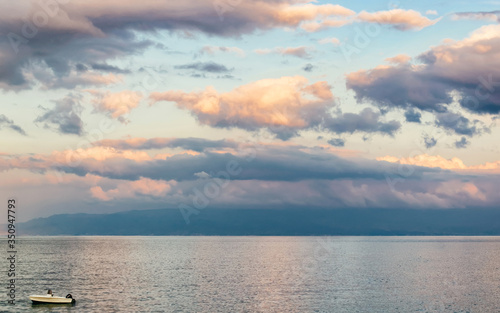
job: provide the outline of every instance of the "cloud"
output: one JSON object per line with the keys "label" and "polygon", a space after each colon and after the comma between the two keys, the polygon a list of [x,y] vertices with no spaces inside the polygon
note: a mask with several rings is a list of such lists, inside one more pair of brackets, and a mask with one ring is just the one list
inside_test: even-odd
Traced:
{"label": "cloud", "polygon": [[35,158],[41,161],[51,162],[56,162],[53,164],[60,164],[73,163],[77,164],[81,160],[90,159],[98,161],[113,160],[121,159],[124,160],[132,160],[136,162],[150,161],[154,159],[144,151],[124,150],[116,149],[112,147],[104,147],[97,146],[83,149],[56,151],[51,154],[50,158],[45,158],[42,156],[36,156]]}
{"label": "cloud", "polygon": [[[328,150],[318,147],[308,147],[293,145],[277,145],[267,144],[257,145],[241,144],[231,152],[222,153],[206,151],[194,155],[183,153],[177,154],[161,159],[151,157],[143,151],[125,150],[120,150],[110,147],[94,147],[87,149],[56,151],[49,155],[16,156],[6,158],[9,168],[19,168],[37,170],[56,170],[81,176],[89,174],[114,179],[135,181],[144,178],[159,180],[191,181],[197,179],[196,173],[204,172],[214,177],[223,170],[227,172],[228,164],[245,169],[233,175],[232,180],[296,181],[312,179],[324,179],[367,178],[385,181],[385,172],[394,170],[395,166],[382,164],[372,161],[362,162],[342,158]],[[415,172],[415,180],[425,173],[431,173],[436,171],[422,169]]]}
{"label": "cloud", "polygon": [[219,93],[212,87],[207,87],[204,91],[187,93],[182,91],[154,92],[150,96],[152,102],[167,101],[175,102],[179,108],[189,110],[198,120],[202,124],[223,128],[235,127],[253,131],[263,128],[275,134],[280,138],[285,140],[297,135],[300,130],[319,128],[339,133],[362,131],[389,133],[391,134],[399,127],[399,123],[395,122],[383,123],[379,121],[380,115],[369,109],[363,110],[360,114],[348,113],[333,116],[329,111],[334,105],[334,98],[329,85],[323,81],[310,84],[306,78],[301,76],[275,78],[273,79],[264,79],[238,87],[229,92]]}
{"label": "cloud", "polygon": [[73,70],[61,76],[56,75],[53,71],[46,69],[37,69],[33,71],[33,77],[40,82],[44,89],[74,89],[78,87],[89,86],[108,86],[122,81],[121,77],[111,73],[105,75],[95,72],[88,71],[83,73]]}
{"label": "cloud", "polygon": [[370,133],[376,133],[376,132],[390,135],[394,135],[395,132],[401,128],[401,124],[397,121],[384,122],[380,121],[380,113],[374,111],[370,108],[364,108],[359,114],[353,113],[344,113],[332,118],[327,118],[325,125],[326,128],[336,133],[353,133],[359,131]]}
{"label": "cloud", "polygon": [[[297,28],[308,22],[321,22],[322,20],[353,15],[353,11],[338,5],[326,4],[322,5],[281,0],[267,1],[244,1],[229,9],[215,5],[212,0],[186,1],[180,3],[146,0],[139,2],[128,2],[117,9],[115,3],[92,0],[82,3],[74,2],[63,3],[31,1],[13,4],[0,14],[0,88],[14,90],[19,90],[33,87],[37,81],[43,83],[43,79],[35,77],[31,74],[31,65],[36,64],[60,80],[70,79],[72,83],[64,82],[49,84],[46,88],[74,88],[76,77],[67,78],[72,68],[81,63],[91,68],[96,63],[98,70],[117,74],[120,69],[103,66],[107,61],[126,56],[142,53],[148,48],[156,45],[154,41],[144,39],[143,34],[149,34],[161,30],[183,34],[191,34],[201,33],[212,36],[231,37],[235,38],[261,30],[265,31],[276,28]],[[84,85],[89,80],[79,80],[79,84]]]}
{"label": "cloud", "polygon": [[421,123],[421,113],[413,109],[410,109],[405,112],[405,117],[407,122],[420,123]]}
{"label": "cloud", "polygon": [[139,180],[133,181],[122,181],[117,184],[115,188],[106,190],[103,190],[101,186],[97,186],[91,187],[90,192],[93,198],[103,201],[108,201],[129,198],[134,198],[141,196],[163,197],[172,190],[172,185],[175,185],[175,181],[168,182],[160,180],[153,180],[146,178],[140,178]]}
{"label": "cloud", "polygon": [[[69,163],[66,158],[78,151],[56,151],[48,155],[19,155],[1,156],[0,161],[5,162],[4,171],[12,171],[19,167],[37,172],[58,170],[53,178],[65,187],[80,191],[80,195],[72,193],[67,197],[70,201],[76,198],[87,199],[89,194],[96,200],[105,202],[110,205],[123,206],[122,199],[147,206],[153,203],[169,204],[175,207],[180,203],[192,203],[194,189],[202,193],[208,184],[225,184],[224,188],[210,203],[214,206],[229,206],[233,208],[281,206],[286,207],[293,205],[307,207],[336,208],[346,207],[413,208],[427,208],[496,207],[500,200],[497,186],[500,161],[469,167],[453,158],[448,160],[438,156],[420,156],[399,162],[397,158],[384,157],[382,161],[368,160],[357,157],[342,157],[334,153],[339,149],[320,147],[311,147],[289,144],[258,144],[239,143],[234,152],[220,153],[205,152],[194,155],[182,153],[163,158],[137,158],[129,151],[120,151],[113,148],[96,147],[80,151],[82,156],[77,162]],[[402,178],[400,174],[401,163],[413,165],[411,175]],[[34,184],[44,184],[44,173]],[[234,170],[227,181],[228,166]],[[395,182],[393,174],[400,179]]]}
{"label": "cloud", "polygon": [[260,54],[267,54],[271,53],[278,54],[285,56],[286,55],[295,56],[295,57],[307,59],[311,57],[310,53],[312,50],[312,48],[304,46],[299,46],[301,47],[285,47],[287,48],[278,47],[271,49],[257,49],[256,48],[255,53]]}
{"label": "cloud", "polygon": [[340,40],[337,38],[331,37],[333,38],[325,38],[318,41],[318,43],[322,44],[326,44],[330,43],[335,45],[339,45],[340,44]]}
{"label": "cloud", "polygon": [[459,114],[450,112],[444,113],[436,113],[436,125],[445,129],[450,130],[459,135],[463,135],[471,137],[481,133],[488,130],[484,128],[479,128],[475,125],[481,124],[480,121],[476,120],[473,122]]}
{"label": "cloud", "polygon": [[108,166],[108,170],[113,170],[113,168],[119,168],[128,162],[132,162],[141,163],[155,159],[143,151],[125,150],[119,150],[109,147],[98,147],[82,148],[74,150],[53,151],[51,154],[36,154],[0,156],[0,171],[11,169],[23,169],[39,173],[45,173],[49,171],[54,171],[65,172],[64,168],[69,173],[75,173],[74,170],[81,174],[80,176],[85,176],[82,169],[83,167],[90,168],[98,168],[105,165],[103,162],[110,162],[105,166]]}
{"label": "cloud", "polygon": [[[236,181],[231,183],[222,197],[215,200],[218,204],[222,202],[232,207],[236,207],[236,200],[241,206],[243,202],[249,207],[254,208],[259,207],[266,208],[270,206],[289,208],[290,206],[317,207],[328,209],[337,208],[371,208],[375,207],[392,208],[422,208],[426,209],[453,208],[477,208],[481,207],[496,208],[495,203],[499,198],[492,189],[494,185],[488,179],[465,182],[458,180],[454,180],[426,183],[411,181],[407,181],[398,185],[397,189],[390,191],[386,184],[371,180],[359,180],[346,179],[330,181],[328,180],[320,181],[276,182],[262,182]],[[287,195],[279,198],[275,195]],[[227,194],[238,195],[231,197]]]}
{"label": "cloud", "polygon": [[300,6],[292,7],[282,12],[281,17],[284,21],[291,23],[296,23],[300,20],[302,22],[300,26],[303,29],[309,32],[313,32],[332,27],[340,27],[352,22],[352,20],[348,18],[356,14],[351,10],[338,5],[327,4],[323,5],[306,4]]}
{"label": "cloud", "polygon": [[18,133],[22,135],[26,135],[25,131],[19,126],[13,122],[14,121],[8,118],[3,114],[0,114],[0,129],[6,127],[17,132]]}
{"label": "cloud", "polygon": [[310,85],[305,77],[298,76],[273,79],[265,79],[244,85],[226,93],[219,93],[211,87],[207,87],[204,91],[187,93],[182,91],[170,91],[159,93],[152,93],[150,97],[154,102],[163,101],[171,101],[176,103],[179,108],[187,109],[196,116],[200,123],[218,127],[236,127],[251,130],[256,130],[260,128],[277,128],[275,133],[300,130],[319,124],[321,118],[318,114],[333,104],[333,96],[330,90],[330,86],[325,82],[318,82]]}
{"label": "cloud", "polygon": [[364,11],[360,12],[356,17],[360,20],[366,22],[391,25],[392,27],[402,31],[411,30],[419,30],[429,26],[433,25],[438,22],[440,18],[432,20],[422,15],[418,12],[413,10],[393,9],[388,11],[380,11],[372,13]]}
{"label": "cloud", "polygon": [[424,13],[427,15],[438,15],[438,12],[435,10],[428,10]]}
{"label": "cloud", "polygon": [[426,135],[422,138],[424,139],[424,143],[427,149],[429,149],[433,147],[437,144],[437,139],[434,138],[427,135]]}
{"label": "cloud", "polygon": [[203,178],[202,179],[206,178],[210,178],[210,175],[207,173],[203,171],[202,172],[196,173],[193,175],[199,178]]}
{"label": "cloud", "polygon": [[347,87],[354,91],[359,102],[370,101],[376,105],[388,109],[398,107],[405,108],[416,108],[424,111],[444,113],[453,101],[452,92],[458,93],[460,106],[471,112],[481,114],[498,114],[500,110],[500,46],[500,25],[489,25],[482,27],[475,31],[466,39],[459,41],[448,41],[423,53],[418,57],[422,64],[415,65],[407,64],[399,64],[391,66],[382,65],[369,70],[361,70],[347,75]]}
{"label": "cloud", "polygon": [[454,144],[457,149],[467,148],[466,147],[471,143],[464,137],[460,137],[462,138],[454,143]]}
{"label": "cloud", "polygon": [[323,5],[306,4],[302,5],[289,7],[282,11],[278,19],[285,21],[291,24],[295,24],[304,21],[317,19],[318,17],[341,16],[351,16],[355,14],[355,12],[339,5],[335,5],[329,4]]}
{"label": "cloud", "polygon": [[174,68],[179,69],[190,69],[203,72],[216,73],[226,73],[232,71],[232,69],[228,69],[226,66],[210,61],[208,62],[199,62],[181,65],[174,66]]}
{"label": "cloud", "polygon": [[96,111],[99,112],[105,113],[123,123],[127,121],[124,116],[129,114],[131,110],[137,107],[141,100],[142,96],[140,92],[129,91],[127,90],[119,92],[114,93],[108,92],[110,91],[105,92],[94,90],[86,90],[94,96],[94,106]]}
{"label": "cloud", "polygon": [[[444,112],[446,109],[443,104],[452,103],[452,98],[446,90],[446,84],[438,81],[431,84],[425,74],[422,70],[414,70],[412,66],[408,65],[399,65],[397,66],[380,66],[368,71],[362,70],[347,75],[347,88],[354,90],[356,98],[360,103],[368,100],[381,107],[390,109],[395,107],[410,108],[415,108],[426,111],[431,111]],[[421,90],[426,92],[417,92],[417,90]]]}
{"label": "cloud", "polygon": [[314,68],[315,67],[311,64],[309,63],[305,65],[304,66],[302,69],[307,72],[312,72]]}
{"label": "cloud", "polygon": [[309,32],[315,32],[334,27],[337,28],[356,22],[363,22],[383,24],[388,25],[394,28],[402,31],[415,30],[420,30],[426,27],[433,25],[438,22],[441,18],[431,20],[418,12],[413,10],[393,9],[394,10],[372,12],[360,11],[357,15],[352,11],[346,11],[345,14],[319,20],[301,23],[301,28]]}
{"label": "cloud", "polygon": [[168,148],[182,148],[186,150],[190,150],[200,152],[210,149],[235,148],[238,147],[236,143],[232,141],[224,139],[222,140],[212,140],[200,138],[153,138],[149,139],[143,138],[130,138],[132,139],[118,140],[106,139],[93,143],[97,146],[108,147],[124,150],[144,150]]}
{"label": "cloud", "polygon": [[438,167],[442,169],[455,170],[480,171],[485,171],[500,170],[500,160],[493,162],[489,162],[482,164],[470,166],[465,165],[463,161],[457,157],[454,157],[450,159],[447,159],[439,155],[434,155],[422,154],[414,157],[398,158],[393,156],[389,156],[381,157],[377,158],[378,161],[385,161],[393,163],[410,165],[421,166],[431,168]]}
{"label": "cloud", "polygon": [[118,67],[110,65],[104,63],[100,64],[94,63],[89,65],[91,66],[91,68],[95,70],[100,70],[100,71],[116,73],[121,74],[126,74],[131,73],[131,71],[127,69],[122,69]]}
{"label": "cloud", "polygon": [[[96,34],[80,33],[73,29],[65,29],[63,25],[56,29],[49,27],[33,28],[37,31],[33,38],[24,38],[21,31],[27,23],[22,20],[30,15],[26,12],[26,16],[21,16],[10,24],[0,24],[4,32],[0,39],[0,88],[18,90],[32,88],[37,82],[47,89],[55,89],[59,88],[72,89],[78,86],[101,85],[107,85],[117,83],[121,78],[114,74],[127,71],[120,71],[116,68],[103,66],[105,61],[139,52],[151,45],[150,41],[138,39],[133,32],[123,30],[111,32],[106,36]],[[12,43],[7,36],[13,34],[19,38]],[[93,64],[97,69],[91,71]],[[57,23],[57,17],[53,21]],[[82,72],[85,68],[88,71]]]}
{"label": "cloud", "polygon": [[335,138],[328,140],[328,143],[333,146],[338,147],[343,147],[345,145],[345,141],[343,139],[339,138]]}
{"label": "cloud", "polygon": [[500,22],[500,10],[494,10],[496,11],[492,11],[486,12],[488,11],[476,12],[461,12],[455,13],[452,15],[452,19],[457,20],[467,19],[468,20],[483,20],[495,22]]}
{"label": "cloud", "polygon": [[[81,3],[71,2],[63,4],[56,2],[41,3],[34,0],[12,5],[0,15],[0,89],[17,90],[32,88],[37,82],[44,84],[46,88],[61,88],[72,89],[79,86],[116,83],[112,76],[104,76],[102,72],[110,74],[128,74],[129,71],[107,64],[112,60],[143,53],[147,48],[162,47],[158,43],[144,38],[148,34],[163,30],[191,36],[200,33],[211,36],[230,37],[237,38],[247,34],[279,28],[294,29],[300,28],[312,32],[332,27],[339,27],[358,21],[374,22],[392,25],[401,30],[422,28],[435,23],[412,10],[406,11],[400,9],[376,13],[361,12],[357,17],[355,12],[339,5],[308,3],[303,3],[291,0],[255,1],[243,1],[236,4],[218,5],[211,0],[187,1],[180,3],[165,3],[154,0],[127,3],[118,9],[113,3],[92,0]],[[306,58],[310,52],[298,47],[297,51],[284,49],[278,53]],[[217,51],[242,53],[235,47],[223,47],[207,46],[204,52],[209,53]],[[70,70],[78,67],[83,70],[82,65],[99,73],[88,74],[84,79]],[[43,74],[34,75],[32,65],[36,65]]]}
{"label": "cloud", "polygon": [[451,159],[447,159],[443,157],[438,155],[434,156],[426,154],[422,154],[414,157],[400,158],[395,157],[391,156],[379,157],[376,159],[379,161],[385,161],[393,163],[411,165],[427,167],[432,168],[436,167],[444,169],[450,169],[454,170],[459,169],[465,169],[467,168],[463,162],[463,161],[456,157]]}
{"label": "cloud", "polygon": [[400,54],[394,57],[384,59],[389,63],[396,64],[403,64],[408,63],[411,59],[411,57],[405,54]]}
{"label": "cloud", "polygon": [[338,28],[352,23],[355,21],[351,18],[336,18],[334,19],[329,19],[318,22],[311,22],[303,23],[301,27],[303,29],[307,31],[308,32],[315,32],[330,28]]}
{"label": "cloud", "polygon": [[483,201],[487,200],[486,199],[486,195],[473,183],[468,182],[452,181],[442,185],[436,190],[440,194],[444,194],[448,196],[453,196],[459,199],[465,199],[466,201],[470,199],[475,199]]}
{"label": "cloud", "polygon": [[45,108],[41,106],[39,107],[46,112],[37,117],[34,122],[37,123],[43,123],[45,128],[54,129],[62,134],[70,134],[81,135],[84,133],[83,126],[83,122],[81,118],[81,114],[83,110],[83,106],[79,103],[82,97],[71,94],[62,99],[54,101],[55,105],[52,109]]}
{"label": "cloud", "polygon": [[[84,4],[78,3],[69,3],[52,9],[61,14],[53,14],[45,27],[49,29],[64,31],[72,30],[73,32],[98,36],[106,34],[110,31],[120,29],[150,30],[159,29],[194,32],[201,32],[212,35],[227,36],[239,36],[243,34],[247,34],[259,29],[263,30],[278,27],[297,27],[307,21],[316,21],[328,18],[355,15],[353,11],[338,5],[327,4],[321,5],[309,3],[305,4],[294,1],[242,1],[233,7],[219,6],[212,1],[186,1],[180,4],[164,3],[152,0],[146,0],[139,3],[128,3],[117,10],[114,4],[91,0]],[[18,5],[10,10],[10,14],[4,14],[5,24],[15,23],[23,17],[31,17],[41,9],[35,1],[28,4]],[[222,17],[225,23],[220,23]],[[106,15],[106,19],[101,18]]]}
{"label": "cloud", "polygon": [[208,45],[201,48],[199,53],[212,55],[218,52],[229,53],[234,53],[241,57],[245,57],[245,52],[241,49],[237,47],[216,46],[212,46]]}

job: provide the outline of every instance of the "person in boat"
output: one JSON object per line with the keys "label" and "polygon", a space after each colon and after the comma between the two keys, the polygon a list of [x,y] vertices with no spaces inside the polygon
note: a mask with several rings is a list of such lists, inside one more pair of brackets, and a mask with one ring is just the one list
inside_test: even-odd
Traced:
{"label": "person in boat", "polygon": [[53,296],[52,290],[50,288],[47,293],[48,295]]}

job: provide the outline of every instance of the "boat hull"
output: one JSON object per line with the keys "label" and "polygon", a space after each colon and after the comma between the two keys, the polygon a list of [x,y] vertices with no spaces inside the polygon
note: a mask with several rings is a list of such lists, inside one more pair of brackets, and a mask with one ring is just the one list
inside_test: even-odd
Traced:
{"label": "boat hull", "polygon": [[70,304],[75,302],[75,299],[69,298],[51,296],[41,295],[34,295],[29,297],[30,300],[35,304],[40,304],[44,303],[51,304]]}

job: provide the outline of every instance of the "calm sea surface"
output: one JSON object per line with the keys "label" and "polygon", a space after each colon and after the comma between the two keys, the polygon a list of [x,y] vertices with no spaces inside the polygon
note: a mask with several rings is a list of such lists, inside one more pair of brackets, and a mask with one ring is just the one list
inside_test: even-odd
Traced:
{"label": "calm sea surface", "polygon": [[[7,278],[6,241],[1,239],[2,261],[2,292],[0,312],[350,312],[500,312],[500,237],[25,237],[18,242],[16,287],[17,305],[10,306],[6,304]],[[76,300],[75,306],[32,305],[27,297],[31,294],[43,294],[49,288],[62,297],[71,292]]]}

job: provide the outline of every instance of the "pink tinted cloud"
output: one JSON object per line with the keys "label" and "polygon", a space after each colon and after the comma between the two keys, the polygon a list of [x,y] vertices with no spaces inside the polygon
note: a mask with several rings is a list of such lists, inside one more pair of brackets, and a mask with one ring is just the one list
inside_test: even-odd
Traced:
{"label": "pink tinted cloud", "polygon": [[90,192],[93,197],[102,201],[108,201],[126,198],[135,198],[139,196],[147,196],[162,197],[168,194],[171,190],[172,186],[176,184],[175,181],[170,181],[154,180],[147,178],[140,178],[139,180],[133,181],[117,181],[115,188],[105,190],[100,186],[95,186],[90,188]]}
{"label": "pink tinted cloud", "polygon": [[301,25],[301,28],[308,32],[315,32],[323,30],[329,28],[337,28],[350,24],[354,22],[354,19],[350,18],[346,18],[342,19],[331,19],[325,20],[318,22],[314,21],[312,22],[306,22]]}
{"label": "pink tinted cloud", "polygon": [[333,38],[325,38],[318,41],[318,43],[322,44],[326,44],[330,43],[335,45],[339,45],[340,44],[340,40],[337,38],[331,37]]}
{"label": "pink tinted cloud", "polygon": [[[330,17],[355,15],[355,12],[339,5],[310,3],[302,4],[295,1],[241,1],[231,7],[219,7],[211,0],[172,2],[168,1],[146,0],[140,2],[134,1],[106,1],[91,0],[83,2],[69,2],[62,6],[52,5],[52,10],[60,13],[53,16],[44,27],[46,31],[79,33],[97,37],[105,37],[110,29],[124,29],[130,27],[136,28],[185,30],[190,31],[195,30],[215,34],[237,34],[250,33],[256,29],[266,29],[276,27],[296,27],[305,21],[319,20]],[[11,9],[0,14],[4,23],[10,25],[20,22],[22,18],[32,15],[40,10],[39,6],[35,0],[14,5]],[[220,18],[231,15],[236,18],[221,23]],[[136,25],[138,21],[143,21],[142,26]]]}
{"label": "pink tinted cloud", "polygon": [[[155,0],[133,1],[102,1],[94,0],[84,1],[44,2],[30,0],[10,4],[9,9],[0,11],[0,88],[11,90],[31,89],[38,82],[51,89],[62,88],[71,89],[80,86],[108,85],[120,79],[112,75],[115,71],[105,63],[110,60],[142,53],[154,44],[153,40],[146,39],[142,34],[155,31],[166,30],[194,36],[199,33],[224,37],[239,37],[246,34],[278,28],[299,28],[303,23],[355,14],[350,10],[339,5],[307,3],[306,4],[291,0],[263,1],[243,1],[229,5],[229,9],[221,8],[211,0],[189,1],[159,1]],[[35,39],[23,37],[21,30],[37,19],[43,26],[29,31],[36,32]],[[75,74],[70,71],[78,66],[80,69],[91,68],[93,64],[104,64],[100,70],[111,74],[106,75],[82,70]],[[32,65],[39,65],[42,69],[35,73]]]}
{"label": "pink tinted cloud", "polygon": [[121,122],[125,122],[126,120],[124,116],[129,114],[132,109],[136,108],[139,104],[142,98],[141,93],[127,90],[115,93],[98,91],[96,90],[86,90],[94,96],[94,106],[96,111],[105,113],[109,115],[113,118],[117,119]]}
{"label": "pink tinted cloud", "polygon": [[408,63],[411,59],[411,57],[405,54],[400,54],[390,58],[386,58],[385,60],[390,63],[395,64],[403,64]]}
{"label": "pink tinted cloud", "polygon": [[418,64],[401,63],[390,66],[384,65],[368,70],[361,70],[346,75],[348,88],[354,90],[358,101],[362,102],[370,100],[374,103],[384,107],[399,107],[406,108],[411,107],[427,111],[443,112],[447,110],[446,106],[452,103],[454,98],[449,95],[454,91],[458,92],[460,97],[459,102],[462,107],[472,112],[484,114],[495,114],[500,112],[500,91],[498,80],[500,76],[500,25],[488,25],[480,28],[471,33],[469,37],[459,41],[447,40],[423,53],[417,59],[422,63]]}
{"label": "pink tinted cloud", "polygon": [[109,147],[100,147],[98,146],[85,149],[68,150],[60,151],[54,151],[51,155],[50,159],[56,162],[62,163],[66,163],[70,160],[76,160],[93,159],[98,161],[102,161],[110,159],[127,159],[136,161],[140,162],[143,161],[147,161],[152,159],[147,153],[143,151],[125,150],[119,150]]}
{"label": "pink tinted cloud", "polygon": [[[311,33],[332,27],[339,27],[361,20],[392,25],[400,30],[413,29],[420,29],[438,21],[430,20],[414,11],[395,10],[372,13],[362,12],[356,18],[356,12],[339,5],[327,4],[318,4],[314,2],[288,0],[266,1],[247,1],[223,2],[222,6],[211,0],[189,1],[159,1],[155,0],[133,1],[105,1],[91,0],[87,1],[43,2],[31,0],[10,3],[9,10],[0,11],[0,27],[2,36],[0,47],[0,89],[19,90],[31,88],[39,82],[49,89],[65,88],[70,89],[80,86],[108,85],[118,82],[122,78],[112,74],[119,72],[105,63],[108,61],[142,53],[149,47],[155,45],[153,41],[145,38],[144,33],[165,30],[193,36],[199,33],[224,37],[241,37],[242,35],[279,28],[283,29],[302,29]],[[22,38],[20,30],[30,21],[39,16],[46,16],[43,27],[37,28],[36,40]],[[78,66],[90,68],[97,64],[103,65],[100,69],[108,74],[81,71],[76,74],[70,71]],[[242,54],[236,47],[215,47],[206,51],[236,52]],[[12,45],[6,34],[17,34],[17,44]],[[285,54],[305,56],[304,52],[284,50]],[[32,68],[34,64],[40,65],[43,69],[37,73]]]}
{"label": "pink tinted cloud", "polygon": [[[391,189],[386,180],[386,175],[398,167],[387,162],[362,159],[356,154],[344,154],[322,147],[311,147],[299,146],[288,143],[268,143],[255,146],[255,160],[245,162],[245,156],[235,153],[244,149],[244,145],[234,153],[204,153],[194,156],[177,154],[165,160],[135,158],[129,154],[109,151],[102,154],[96,150],[87,151],[87,157],[73,167],[67,163],[60,163],[68,153],[54,153],[47,155],[2,157],[10,164],[4,170],[15,168],[24,168],[43,175],[23,182],[30,185],[58,184],[84,194],[90,193],[97,200],[109,202],[122,199],[145,199],[149,201],[154,198],[184,200],[188,201],[194,187],[200,184],[202,188],[208,176],[201,173],[216,173],[230,161],[238,160],[243,172],[231,177],[231,182],[220,196],[212,203],[243,206],[282,204],[306,205],[331,208],[340,207],[364,207],[395,208],[405,207],[418,208],[494,207],[499,200],[497,177],[488,170],[463,173],[463,162],[453,159],[447,160],[438,156],[430,156],[401,161],[428,167],[440,164],[441,168],[452,169],[447,171],[417,167],[412,175],[404,179]],[[57,173],[43,174],[42,169],[63,171],[61,183]],[[493,163],[476,166],[483,169],[493,167]]]}
{"label": "pink tinted cloud", "polygon": [[216,204],[232,205],[245,203],[246,206],[254,207],[283,206],[300,206],[334,208],[371,208],[375,206],[379,208],[404,208],[425,209],[431,208],[436,209],[476,207],[495,207],[495,202],[500,200],[499,194],[493,191],[494,183],[490,181],[465,182],[454,180],[440,182],[406,181],[398,185],[398,189],[392,190],[385,184],[372,180],[359,180],[346,179],[342,180],[328,181],[307,180],[294,182],[260,181],[233,181],[227,188],[225,193],[215,200]]}
{"label": "pink tinted cloud", "polygon": [[414,157],[399,158],[392,156],[377,157],[377,161],[385,161],[393,163],[414,165],[416,166],[433,167],[437,167],[445,169],[465,169],[466,166],[461,159],[455,157],[451,159],[447,159],[442,157],[438,155],[434,156],[425,154],[421,154]]}
{"label": "pink tinted cloud", "polygon": [[426,27],[433,25],[441,19],[439,18],[432,20],[422,15],[418,12],[413,10],[393,9],[393,10],[373,12],[373,13],[368,12],[364,11],[360,12],[357,16],[358,19],[365,22],[391,25],[393,27],[400,30],[419,30]]}
{"label": "pink tinted cloud", "polygon": [[285,47],[287,48],[278,47],[271,49],[257,49],[253,51],[258,54],[267,54],[271,53],[283,55],[288,55],[297,57],[302,58],[309,58],[311,57],[310,53],[313,49],[309,47],[303,46],[299,46],[301,47]]}
{"label": "pink tinted cloud", "polygon": [[240,86],[226,93],[219,93],[212,87],[207,87],[204,91],[198,92],[169,91],[152,93],[150,97],[153,102],[166,101],[175,102],[179,108],[186,109],[196,116],[201,123],[213,126],[238,127],[252,130],[260,127],[279,126],[300,129],[307,128],[313,125],[317,117],[314,113],[319,111],[323,112],[326,107],[333,105],[333,95],[330,90],[330,86],[325,82],[317,82],[310,85],[306,78],[301,76],[293,76],[274,79],[264,79]]}
{"label": "pink tinted cloud", "polygon": [[400,158],[392,156],[377,157],[377,161],[385,161],[393,163],[421,166],[432,168],[433,167],[438,167],[443,169],[458,170],[464,170],[478,172],[484,172],[485,174],[492,173],[500,173],[500,160],[477,165],[469,166],[465,165],[463,161],[456,157],[450,158],[452,159],[447,159],[439,155],[434,155],[423,154],[412,157]]}
{"label": "pink tinted cloud", "polygon": [[483,202],[487,200],[487,195],[479,189],[477,185],[471,182],[465,182],[457,180],[452,181],[444,182],[440,184],[436,190],[436,194],[441,195],[445,195],[451,198],[458,200],[462,199],[465,201],[471,201],[478,200]]}
{"label": "pink tinted cloud", "polygon": [[16,168],[42,171],[54,169],[61,167],[70,167],[82,164],[86,164],[90,166],[103,166],[98,163],[108,160],[131,160],[137,162],[151,161],[153,158],[143,151],[125,150],[120,150],[110,147],[95,146],[90,148],[72,150],[54,151],[50,154],[18,155],[0,159],[0,166],[5,170],[9,168]]}
{"label": "pink tinted cloud", "polygon": [[288,6],[280,10],[276,17],[279,20],[292,25],[295,24],[295,25],[303,21],[312,20],[332,16],[351,16],[355,14],[355,12],[339,5],[326,4],[320,5],[310,3],[308,4],[293,6]]}
{"label": "pink tinted cloud", "polygon": [[370,108],[365,108],[358,113],[343,113],[338,109],[335,113],[331,110],[335,105],[335,99],[327,82],[323,81],[310,84],[304,76],[295,76],[272,79],[264,79],[243,85],[225,93],[219,93],[212,87],[208,87],[203,91],[186,92],[175,90],[163,92],[155,92],[150,95],[151,102],[168,101],[176,103],[179,108],[189,110],[198,120],[202,124],[220,128],[228,128],[235,127],[251,131],[266,129],[282,140],[286,140],[298,135],[299,131],[307,129],[322,129],[339,134],[359,132],[378,133],[392,136],[402,125],[396,120],[385,122],[382,115]]}

